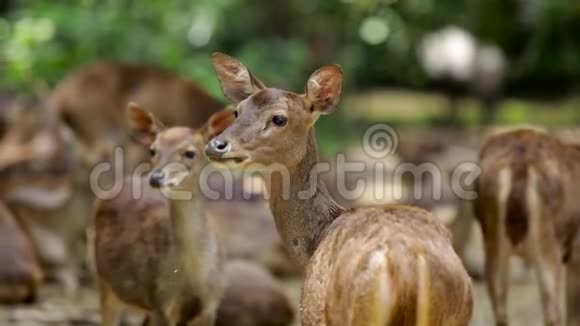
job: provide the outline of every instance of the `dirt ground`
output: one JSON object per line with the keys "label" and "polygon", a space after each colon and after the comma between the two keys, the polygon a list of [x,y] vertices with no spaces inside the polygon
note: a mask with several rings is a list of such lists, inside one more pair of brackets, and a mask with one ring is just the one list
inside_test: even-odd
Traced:
{"label": "dirt ground", "polygon": [[[83,288],[75,298],[68,298],[64,296],[62,290],[53,286],[47,286],[42,291],[38,303],[31,305],[11,306],[13,307],[4,306],[0,307],[0,325],[30,326],[45,325],[58,326],[79,325],[100,325],[98,310],[98,298],[96,292],[90,288]],[[531,326],[542,325],[538,294],[534,283],[531,279],[524,283],[512,284],[510,288],[510,299],[509,304],[511,326]],[[475,311],[471,326],[493,325],[493,318],[484,284],[480,282],[475,282]],[[284,280],[288,294],[298,306],[301,280]],[[140,317],[136,315],[130,315],[126,320],[125,325],[135,325],[140,323]],[[300,324],[296,321],[295,325]]]}

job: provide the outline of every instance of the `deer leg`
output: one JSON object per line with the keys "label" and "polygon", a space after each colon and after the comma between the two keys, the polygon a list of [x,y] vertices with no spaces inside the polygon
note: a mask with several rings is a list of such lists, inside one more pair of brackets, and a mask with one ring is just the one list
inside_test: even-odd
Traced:
{"label": "deer leg", "polygon": [[54,277],[58,284],[62,286],[66,295],[70,297],[74,296],[78,292],[79,286],[80,288],[78,277],[78,272],[75,266],[71,263],[69,263],[64,266],[59,266],[54,272]]}
{"label": "deer leg", "polygon": [[508,326],[507,306],[507,302],[509,275],[509,259],[511,252],[511,245],[505,231],[505,224],[500,223],[495,237],[488,237],[485,244],[486,256],[486,272],[488,289],[497,326]]}
{"label": "deer leg", "polygon": [[114,293],[109,285],[104,282],[100,281],[99,284],[100,300],[100,304],[102,323],[103,326],[113,326],[118,325],[119,320],[119,316],[121,309],[121,302]]}
{"label": "deer leg", "polygon": [[[580,259],[577,254],[573,254],[571,259],[567,266],[566,281],[567,299],[566,297],[567,305],[567,326],[580,326],[580,311],[579,307],[580,301]],[[575,249],[576,248],[580,249],[580,246],[576,245]],[[578,244],[580,244],[580,241],[577,240]]]}
{"label": "deer leg", "polygon": [[542,304],[544,315],[545,325],[550,326],[559,326],[564,324],[565,300],[564,302],[565,288],[565,269],[561,261],[561,251],[558,243],[555,238],[544,235],[540,240],[540,244],[536,243],[533,253],[536,269],[536,273],[539,284]]}

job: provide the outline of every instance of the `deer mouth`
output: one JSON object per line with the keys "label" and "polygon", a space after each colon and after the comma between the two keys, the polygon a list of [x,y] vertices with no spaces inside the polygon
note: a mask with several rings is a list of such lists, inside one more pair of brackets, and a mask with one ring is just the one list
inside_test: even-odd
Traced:
{"label": "deer mouth", "polygon": [[224,156],[210,158],[213,162],[222,164],[227,165],[241,165],[249,161],[249,156],[245,155],[222,155]]}
{"label": "deer mouth", "polygon": [[215,145],[209,142],[205,149],[205,153],[209,160],[213,162],[228,165],[240,165],[249,161],[251,157],[243,152],[231,151],[231,144],[224,144],[222,143]]}

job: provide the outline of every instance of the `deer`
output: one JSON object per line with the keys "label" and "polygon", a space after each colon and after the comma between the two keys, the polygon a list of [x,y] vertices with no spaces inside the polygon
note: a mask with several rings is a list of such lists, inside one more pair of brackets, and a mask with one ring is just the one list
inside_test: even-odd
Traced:
{"label": "deer", "polygon": [[401,205],[345,209],[331,198],[323,182],[316,177],[318,153],[313,125],[320,115],[332,113],[339,101],[342,90],[342,69],[337,65],[324,66],[315,71],[307,81],[305,95],[267,87],[238,60],[222,53],[214,53],[211,58],[224,94],[236,107],[236,120],[219,135],[208,142],[205,151],[209,159],[215,163],[257,169],[266,172],[275,170],[265,178],[271,211],[282,239],[296,261],[306,268],[300,306],[301,324],[306,326],[404,325],[468,325],[472,315],[473,298],[471,281],[461,261],[453,249],[449,234],[444,225],[428,212],[419,208]]}
{"label": "deer", "polygon": [[[48,108],[55,113],[62,125],[71,131],[75,141],[75,147],[78,152],[76,174],[81,181],[89,180],[89,172],[95,165],[104,161],[111,163],[116,158],[112,156],[115,145],[123,148],[125,171],[129,171],[139,164],[148,160],[148,153],[143,146],[136,145],[131,136],[130,128],[123,110],[129,101],[134,101],[146,107],[165,125],[184,125],[196,128],[200,127],[206,122],[210,115],[225,108],[226,104],[214,98],[196,83],[175,73],[155,66],[136,63],[106,62],[98,62],[79,67],[71,72],[46,96]],[[293,274],[297,273],[285,257],[285,249],[277,248],[255,241],[258,250],[243,253],[246,257],[251,256],[261,259],[265,257],[269,266],[284,273]],[[238,200],[236,202],[244,216],[249,215],[252,220],[245,225],[262,225],[267,222],[256,221],[252,213],[257,209],[246,201]],[[242,179],[234,183],[234,193],[237,197],[242,191]],[[214,178],[210,178],[211,187],[218,191],[222,189]],[[90,203],[84,211],[83,215],[90,216]],[[258,237],[245,238],[244,244],[248,244]],[[273,244],[281,242],[278,238],[270,237]],[[228,219],[224,225],[228,225],[239,222]],[[272,227],[266,234],[277,236]],[[261,220],[264,213],[259,212],[254,216]],[[82,193],[87,191],[90,185],[78,185],[84,187]],[[273,224],[269,216],[265,216],[269,224]],[[106,182],[108,176],[104,175],[102,179]],[[225,205],[229,209],[234,204]],[[267,257],[261,253],[273,255]],[[235,234],[245,234],[243,231]]]}
{"label": "deer", "polygon": [[[271,284],[271,279],[261,277],[269,274],[262,266],[248,262],[226,262],[226,257],[211,215],[207,211],[203,194],[198,186],[201,172],[207,162],[203,151],[206,141],[220,132],[233,120],[232,111],[221,111],[211,116],[206,126],[196,130],[186,127],[164,128],[156,117],[135,104],[130,104],[128,108],[129,118],[138,140],[150,148],[153,170],[149,177],[149,185],[140,183],[140,176],[129,176],[120,195],[111,199],[97,199],[95,204],[93,253],[92,258],[100,294],[103,325],[114,325],[123,305],[139,308],[148,312],[149,319],[153,324],[182,325],[190,322],[194,325],[214,325],[218,320],[222,324],[235,322],[241,318],[250,319],[250,325],[270,325],[272,312],[283,311],[282,323],[273,325],[289,325],[293,317],[292,309],[282,290]],[[191,199],[171,197],[166,198],[153,187],[163,191],[191,191]],[[142,196],[135,198],[134,193],[135,185],[142,187]],[[262,313],[251,316],[252,310]],[[220,305],[225,292],[224,306]],[[264,298],[272,299],[263,303]]]}
{"label": "deer", "polygon": [[[130,136],[130,128],[125,118],[123,109],[130,100],[145,106],[165,125],[184,125],[196,128],[201,127],[212,114],[225,108],[225,104],[215,99],[196,83],[177,74],[156,66],[136,63],[106,62],[97,62],[78,68],[66,76],[47,97],[47,105],[55,112],[64,125],[70,129],[75,137],[80,161],[81,175],[88,180],[86,176],[91,168],[105,160],[112,164],[114,148],[123,147],[124,157],[123,161],[125,170],[131,170],[139,164],[148,160],[147,152],[140,146],[136,146]],[[242,192],[241,183],[239,179],[234,185],[236,194]],[[217,182],[210,178],[211,183]]]}
{"label": "deer", "polygon": [[[128,146],[133,144],[126,136],[130,134],[124,111],[126,104],[131,101],[144,105],[157,116],[159,120],[168,125],[185,125],[197,128],[202,126],[212,114],[224,108],[224,104],[213,98],[194,82],[169,71],[154,66],[134,63],[97,62],[79,68],[68,74],[56,87],[49,98],[49,102],[65,124],[71,128],[79,143],[83,161],[90,166],[109,158],[114,146],[121,144]],[[133,153],[136,164],[147,159],[146,153]]]}
{"label": "deer", "polygon": [[4,108],[5,130],[0,141],[0,176],[3,181],[0,187],[0,198],[23,227],[28,231],[28,235],[47,280],[54,280],[64,285],[67,293],[73,294],[79,286],[78,273],[81,263],[72,257],[77,257],[75,252],[84,234],[88,218],[82,214],[83,208],[91,205],[92,196],[85,184],[85,179],[75,177],[75,172],[78,168],[77,151],[70,133],[59,122],[54,113],[39,102],[17,98]]}
{"label": "deer", "polygon": [[[53,107],[40,99],[27,99],[19,98],[6,104],[2,109],[2,127],[0,145],[0,197],[20,223],[29,231],[30,240],[38,258],[46,282],[57,281],[70,296],[77,291],[83,280],[90,280],[90,273],[85,273],[86,256],[86,235],[91,236],[87,229],[90,224],[95,196],[88,182],[89,176],[76,137],[60,119]],[[224,199],[208,201],[207,205],[216,217],[219,233],[223,235],[229,258],[243,258],[263,265],[271,271],[284,276],[294,276],[301,272],[291,261],[276,232],[265,200],[248,200],[236,198],[228,201]]]}
{"label": "deer", "polygon": [[540,129],[527,127],[495,132],[485,138],[480,148],[479,157],[481,172],[476,181],[477,198],[474,203],[474,211],[483,231],[485,246],[487,285],[497,325],[508,325],[507,302],[509,279],[509,258],[513,255],[521,256],[528,264],[534,267],[540,292],[545,325],[564,325],[566,312],[565,289],[567,263],[573,255],[580,218],[580,206],[577,199],[580,192],[580,147],[571,145]]}
{"label": "deer", "polygon": [[4,203],[0,202],[0,303],[6,304],[23,303],[31,303],[36,300],[41,282],[43,278],[43,273],[39,262],[26,230],[24,230],[15,216]]}
{"label": "deer", "polygon": [[567,307],[566,309],[567,313],[567,325],[572,326],[580,325],[580,312],[577,308],[578,302],[580,302],[580,237],[576,236],[573,246],[574,250],[567,267],[566,279],[567,295],[566,293]]}

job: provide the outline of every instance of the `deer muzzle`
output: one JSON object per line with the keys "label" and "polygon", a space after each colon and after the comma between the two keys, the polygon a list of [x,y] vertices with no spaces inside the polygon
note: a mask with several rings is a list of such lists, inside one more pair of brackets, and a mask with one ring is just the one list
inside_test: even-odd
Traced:
{"label": "deer muzzle", "polygon": [[209,159],[214,160],[220,160],[224,155],[225,154],[229,152],[231,147],[230,144],[227,140],[221,139],[219,137],[211,140],[206,147],[205,152]]}

